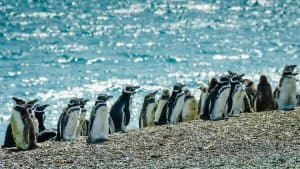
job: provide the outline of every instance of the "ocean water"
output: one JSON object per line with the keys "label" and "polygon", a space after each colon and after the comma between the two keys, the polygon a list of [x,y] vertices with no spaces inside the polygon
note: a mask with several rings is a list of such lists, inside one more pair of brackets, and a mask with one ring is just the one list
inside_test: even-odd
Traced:
{"label": "ocean water", "polygon": [[196,88],[202,83],[207,83],[212,76],[217,76],[229,69],[236,72],[244,73],[256,82],[261,74],[267,75],[273,87],[277,85],[279,80],[282,69],[285,64],[300,64],[299,52],[300,46],[300,0],[237,0],[233,1],[209,0],[200,1],[192,0],[176,0],[172,1],[162,0],[126,0],[122,1],[112,0],[71,1],[37,0],[18,1],[0,0],[0,144],[2,143],[5,130],[8,123],[13,104],[11,97],[15,96],[27,99],[37,98],[42,103],[47,103],[51,105],[46,111],[46,128],[55,128],[59,116],[70,97],[78,96],[91,99],[87,106],[89,112],[98,93],[108,93],[115,97],[109,102],[110,106],[119,95],[124,85],[129,84],[136,84],[141,86],[133,100],[133,115],[129,127],[133,129],[138,127],[138,116],[145,93],[162,88],[171,88],[175,82],[183,82],[198,96],[199,92]]}

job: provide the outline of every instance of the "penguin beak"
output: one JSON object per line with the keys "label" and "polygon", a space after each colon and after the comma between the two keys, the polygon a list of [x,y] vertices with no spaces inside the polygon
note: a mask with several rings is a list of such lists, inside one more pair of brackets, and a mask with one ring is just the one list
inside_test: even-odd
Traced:
{"label": "penguin beak", "polygon": [[140,88],[140,86],[134,86],[133,89],[135,90]]}
{"label": "penguin beak", "polygon": [[158,90],[155,91],[150,94],[154,95],[158,93]]}
{"label": "penguin beak", "polygon": [[15,104],[21,105],[27,103],[25,101],[16,97],[11,98],[17,103]]}
{"label": "penguin beak", "polygon": [[107,98],[108,101],[110,99],[114,97],[110,95],[108,95]]}
{"label": "penguin beak", "polygon": [[241,78],[246,75],[244,74],[242,74],[239,76]]}
{"label": "penguin beak", "polygon": [[35,100],[28,101],[27,104],[32,104],[32,105],[36,103],[38,100],[39,99],[33,99]]}
{"label": "penguin beak", "polygon": [[89,100],[90,99],[85,99],[83,101],[85,105]]}
{"label": "penguin beak", "polygon": [[49,104],[45,104],[44,106],[43,104],[43,110],[50,106]]}

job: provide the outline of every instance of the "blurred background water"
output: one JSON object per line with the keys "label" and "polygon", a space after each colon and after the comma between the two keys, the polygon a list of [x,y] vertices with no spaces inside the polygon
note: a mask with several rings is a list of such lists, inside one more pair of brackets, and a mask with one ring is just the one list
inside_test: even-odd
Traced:
{"label": "blurred background water", "polygon": [[11,110],[13,105],[12,96],[28,99],[38,98],[41,103],[48,103],[46,124],[47,128],[55,128],[59,116],[70,97],[77,96],[91,99],[87,106],[89,112],[98,93],[107,93],[116,96],[109,102],[110,106],[119,95],[124,85],[129,84],[137,84],[142,87],[134,97],[133,104],[133,115],[129,128],[137,128],[138,116],[145,93],[158,89],[169,88],[176,82],[183,82],[198,95],[197,86],[202,82],[207,83],[212,76],[217,76],[229,69],[236,72],[246,73],[247,77],[257,81],[260,74],[266,74],[274,88],[278,83],[282,69],[285,64],[300,64],[299,52],[300,44],[300,0],[236,0],[232,1],[210,0],[197,1],[193,0],[176,0],[172,1],[164,0],[126,0],[122,1],[112,0],[69,1],[41,0],[0,0],[0,145],[3,141],[4,133],[10,117]]}

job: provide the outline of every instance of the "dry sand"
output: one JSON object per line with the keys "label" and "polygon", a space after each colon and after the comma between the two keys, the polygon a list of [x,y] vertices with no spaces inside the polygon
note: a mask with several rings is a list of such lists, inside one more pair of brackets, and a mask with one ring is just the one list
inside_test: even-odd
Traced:
{"label": "dry sand", "polygon": [[0,168],[296,168],[300,169],[300,109],[294,111],[284,112],[280,111],[249,113],[242,114],[241,117],[233,117],[227,120],[217,121],[205,121],[199,120],[186,123],[181,123],[174,125],[169,125],[133,130],[126,133],[116,133],[109,136],[110,140],[101,144],[86,144],[84,136],[79,141],[67,142],[52,142],[50,141],[40,144],[41,148],[28,151],[18,151],[14,148],[0,150]]}

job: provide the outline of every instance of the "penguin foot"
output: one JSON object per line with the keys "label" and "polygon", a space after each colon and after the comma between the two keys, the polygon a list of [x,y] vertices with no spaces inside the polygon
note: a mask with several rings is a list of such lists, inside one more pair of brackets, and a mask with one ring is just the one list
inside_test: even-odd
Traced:
{"label": "penguin foot", "polygon": [[31,145],[29,149],[34,149],[39,148],[41,147],[37,144],[32,144],[34,145]]}

